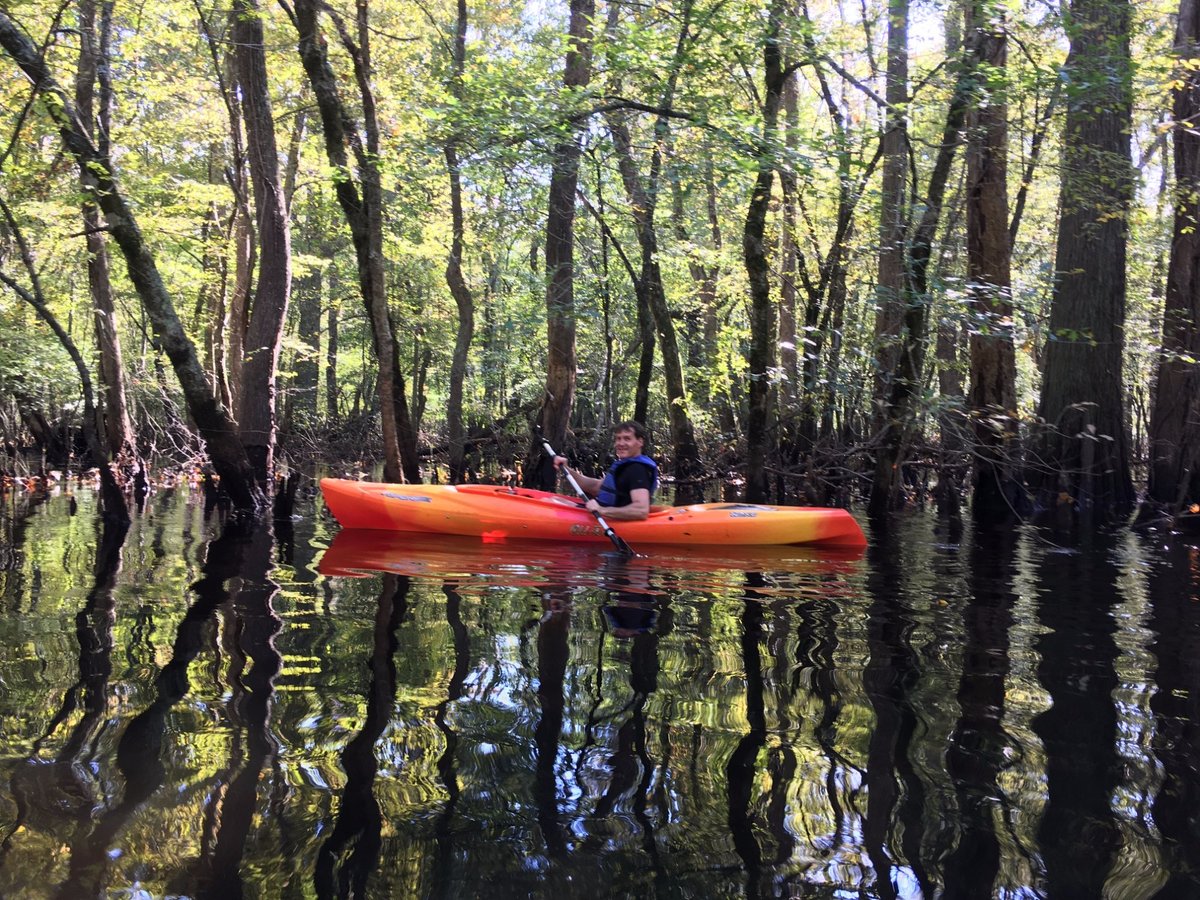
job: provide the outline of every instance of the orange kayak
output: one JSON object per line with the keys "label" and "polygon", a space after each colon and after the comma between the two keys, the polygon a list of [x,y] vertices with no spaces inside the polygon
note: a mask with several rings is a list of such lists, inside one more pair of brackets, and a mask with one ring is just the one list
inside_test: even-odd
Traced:
{"label": "orange kayak", "polygon": [[[541,540],[607,542],[607,537],[589,512],[572,498],[536,490],[486,485],[410,485],[323,479],[320,485],[328,508],[342,526],[348,528],[475,536],[487,541],[517,538]],[[630,544],[725,545],[757,546],[811,544],[840,547],[862,547],[867,543],[858,522],[844,509],[770,506],[735,503],[710,503],[671,507],[654,507],[646,520],[609,522],[615,531]]]}

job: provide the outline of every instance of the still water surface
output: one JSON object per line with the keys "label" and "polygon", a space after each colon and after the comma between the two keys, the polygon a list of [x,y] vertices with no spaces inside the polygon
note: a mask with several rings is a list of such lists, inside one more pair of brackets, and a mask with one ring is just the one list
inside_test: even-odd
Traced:
{"label": "still water surface", "polygon": [[691,897],[1200,898],[1200,553],[1181,536],[1117,534],[1081,548],[1058,548],[1033,531],[977,533],[917,515],[858,555],[799,549],[766,552],[661,550],[629,562],[595,548],[340,534],[314,497],[303,500],[291,524],[250,533],[223,530],[194,492],[161,490],[125,535],[102,532],[90,495],[4,498],[0,537],[0,897]]}

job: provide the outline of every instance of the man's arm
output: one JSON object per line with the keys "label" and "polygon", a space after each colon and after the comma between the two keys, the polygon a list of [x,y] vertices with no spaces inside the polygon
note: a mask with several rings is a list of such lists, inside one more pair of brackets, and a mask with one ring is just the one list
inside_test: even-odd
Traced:
{"label": "man's arm", "polygon": [[630,521],[647,519],[650,511],[650,490],[643,488],[635,488],[630,491],[630,503],[621,507],[601,507],[595,499],[589,500],[586,505],[588,509],[601,514],[606,520],[621,521]]}

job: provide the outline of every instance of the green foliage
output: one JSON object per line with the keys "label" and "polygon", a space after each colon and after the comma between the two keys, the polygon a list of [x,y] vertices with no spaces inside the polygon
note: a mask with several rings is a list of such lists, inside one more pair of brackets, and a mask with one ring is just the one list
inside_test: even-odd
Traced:
{"label": "green foliage", "polygon": [[[588,123],[576,221],[576,281],[581,401],[593,418],[604,412],[603,382],[611,348],[615,414],[631,411],[639,342],[634,286],[617,249],[638,260],[630,208],[605,119],[595,111],[616,106],[643,164],[659,139],[655,117],[671,72],[677,73],[658,207],[659,263],[682,342],[694,354],[686,374],[692,415],[706,433],[739,416],[745,386],[748,331],[741,236],[761,144],[780,171],[796,179],[801,200],[794,234],[807,284],[816,291],[835,239],[839,198],[858,187],[878,148],[883,115],[871,94],[881,95],[886,22],[880,2],[854,9],[822,0],[787,18],[781,38],[785,59],[797,68],[797,105],[787,133],[762,135],[760,53],[766,21],[762,4],[708,0],[622,8],[610,29],[604,4],[593,25],[593,78],[587,91],[563,90],[564,11],[508,2],[472,6],[462,82],[449,85],[454,4],[375,0],[370,8],[371,86],[380,125],[379,167],[385,192],[385,254],[408,384],[428,350],[426,429],[432,443],[442,428],[458,314],[443,277],[451,237],[446,143],[457,148],[466,210],[464,272],[476,301],[476,335],[468,363],[466,419],[487,424],[539,399],[544,383],[544,227],[550,153],[577,120]],[[202,347],[224,332],[237,269],[232,229],[239,179],[224,9],[168,0],[115,10],[112,53],[115,94],[111,160],[192,337]],[[1046,116],[1065,55],[1064,24],[1055,9],[1015,0],[991,8],[1011,35],[1007,68],[983,66],[978,91],[1005,95],[1010,111],[1010,200],[1022,185],[1035,138],[1044,142],[1014,246],[1013,285],[1021,410],[1033,409],[1040,386],[1037,362],[1053,279],[1061,108]],[[263,6],[267,59],[280,153],[297,152],[292,207],[295,278],[320,274],[323,305],[338,310],[337,406],[344,414],[373,405],[371,351],[351,247],[333,192],[340,176],[327,166],[320,125],[296,51],[296,31],[281,7]],[[38,108],[22,119],[29,87],[19,78],[0,79],[0,99],[9,131],[20,128],[0,178],[34,245],[47,295],[86,353],[92,354],[77,173],[64,161],[51,120]],[[1168,2],[1139,3],[1132,26],[1137,154],[1145,160],[1131,234],[1128,382],[1145,385],[1155,357],[1167,215],[1160,199],[1166,146],[1155,148],[1165,91],[1179,77]],[[854,227],[842,238],[846,300],[836,329],[828,292],[817,296],[817,325],[804,326],[805,282],[800,278],[798,335],[780,337],[818,355],[819,396],[845,421],[866,415],[875,363],[874,309],[879,205],[877,173],[865,181]],[[909,125],[917,184],[924,184],[939,142],[954,69],[944,50],[945,17],[962,14],[953,6],[913,9]],[[59,351],[35,329],[20,332],[21,314],[7,297],[0,308],[0,371],[65,395],[75,389]],[[120,328],[129,370],[150,384],[145,323],[114,252]],[[946,315],[958,315],[964,261],[962,224],[943,233],[931,302]],[[361,120],[352,62],[328,15],[336,15],[356,41],[355,4],[338,0],[323,17],[330,57],[352,119]],[[302,356],[320,361],[319,410],[325,411],[326,316],[317,334],[301,334],[294,303],[280,371],[291,372]],[[63,85],[73,84],[79,37],[66,27],[47,43],[48,62]],[[49,10],[29,1],[5,7],[35,37],[49,29]],[[777,286],[783,225],[777,204],[768,226]],[[706,317],[718,327],[714,344],[703,349],[697,336]],[[699,272],[715,278],[716,297],[702,300]],[[956,195],[946,219],[961,221],[961,195]],[[655,417],[664,410],[663,389],[655,379]],[[16,257],[0,251],[0,266],[12,273]]]}

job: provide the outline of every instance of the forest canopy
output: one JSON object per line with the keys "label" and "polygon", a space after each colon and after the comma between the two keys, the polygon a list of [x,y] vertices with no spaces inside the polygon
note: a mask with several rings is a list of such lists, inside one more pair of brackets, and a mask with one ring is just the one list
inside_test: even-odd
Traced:
{"label": "forest canopy", "polygon": [[98,467],[115,516],[128,489],[157,469],[211,465],[237,507],[260,509],[281,471],[317,460],[367,472],[381,462],[386,480],[517,480],[544,486],[548,475],[531,427],[588,461],[604,452],[613,422],[643,420],[679,498],[698,497],[713,480],[736,484],[745,499],[844,505],[861,499],[881,515],[929,491],[951,506],[970,495],[980,516],[1125,517],[1140,498],[1148,514],[1181,514],[1198,501],[1199,143],[1191,122],[1200,108],[1200,21],[1194,1],[874,2],[699,0],[554,4],[312,0],[126,3],[119,0],[2,1],[0,171],[0,430],[8,479],[68,465]]}

